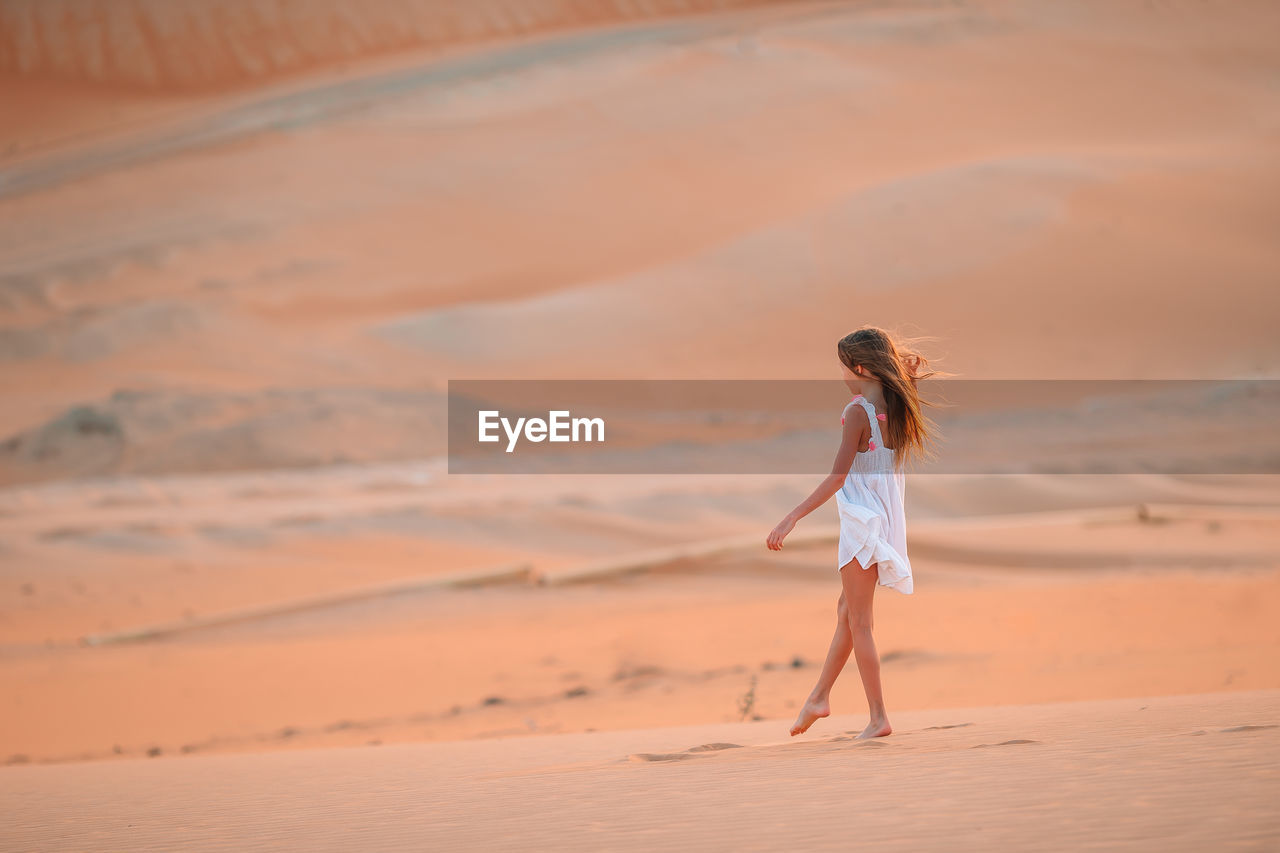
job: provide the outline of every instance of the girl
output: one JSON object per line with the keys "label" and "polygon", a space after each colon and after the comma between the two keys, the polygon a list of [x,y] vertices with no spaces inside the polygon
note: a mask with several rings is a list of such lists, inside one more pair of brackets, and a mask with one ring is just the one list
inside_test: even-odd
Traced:
{"label": "girl", "polygon": [[909,457],[924,456],[932,424],[922,416],[917,380],[937,375],[937,371],[920,372],[929,362],[921,355],[900,345],[885,331],[868,325],[839,340],[838,349],[844,380],[854,399],[844,408],[842,439],[831,474],[772,530],[767,539],[768,548],[778,551],[797,521],[836,495],[840,529],[837,564],[844,588],[837,604],[838,624],[821,674],[791,730],[792,736],[805,732],[817,718],[829,716],[829,692],[850,654],[854,651],[870,710],[870,722],[858,738],[882,737],[892,732],[881,691],[879,659],[872,635],[872,599],[877,582],[905,594],[913,593],[913,577],[906,550],[903,467]]}

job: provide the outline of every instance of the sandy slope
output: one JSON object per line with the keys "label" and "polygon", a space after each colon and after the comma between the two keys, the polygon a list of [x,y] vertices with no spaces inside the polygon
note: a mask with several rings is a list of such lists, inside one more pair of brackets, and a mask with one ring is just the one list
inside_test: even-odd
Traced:
{"label": "sandy slope", "polygon": [[[310,517],[270,516],[270,502],[210,526],[197,505],[162,522],[144,522],[137,505],[116,526],[78,527],[65,518],[9,535],[27,569],[3,597],[4,678],[16,685],[3,708],[0,753],[10,762],[46,762],[159,754],[219,752],[669,725],[733,718],[735,705],[756,681],[755,713],[773,717],[795,712],[815,679],[833,628],[838,587],[831,544],[694,559],[574,586],[541,587],[518,583],[386,597],[181,632],[145,642],[83,647],[86,636],[211,616],[448,570],[523,560],[544,571],[651,549],[659,530],[667,542],[694,541],[713,532],[764,535],[780,484],[760,493],[669,483],[543,500],[508,493],[500,518],[478,511],[466,498],[431,505],[392,491],[396,504],[341,502],[330,519],[313,499]],[[1207,507],[1184,518],[1055,513],[1036,523],[1028,518],[915,521],[909,532],[919,594],[878,596],[877,634],[894,709],[1271,687],[1280,682],[1280,532],[1275,511]],[[840,710],[864,705],[852,665],[832,699]],[[682,505],[697,513],[680,527],[661,518]]]}
{"label": "sandy slope", "polygon": [[[861,724],[862,695],[852,668],[835,688],[836,713],[799,743],[782,735],[814,679],[834,626],[834,552],[823,546],[688,560],[649,573],[560,588],[517,583],[398,596],[171,634],[155,642],[82,646],[85,637],[518,561],[549,571],[714,538],[763,534],[815,484],[814,477],[449,477],[438,458],[440,394],[449,377],[835,377],[834,340],[865,321],[938,335],[945,367],[969,378],[1275,377],[1280,182],[1274,3],[970,2],[775,4],[719,16],[680,16],[321,67],[261,86],[193,95],[8,77],[1,87],[0,155],[0,682],[0,785],[7,806],[0,847],[52,849],[294,846],[605,847],[849,848],[854,837],[880,848],[1275,847],[1275,728],[1280,680],[1280,488],[1274,475],[942,476],[913,479],[907,492],[917,595],[877,597],[877,632],[897,734],[873,745],[834,738]],[[1274,464],[1273,411],[1231,398],[1097,412],[1106,424],[1020,422],[961,440],[1045,442],[1091,471],[1162,448]],[[1202,506],[1195,514],[1139,518],[1136,503]],[[754,676],[756,722],[735,722]],[[988,517],[1033,510],[1066,512],[1031,522]],[[1134,510],[1102,522],[1090,511],[1109,505]]]}
{"label": "sandy slope", "polygon": [[[450,376],[599,377],[831,377],[834,340],[863,321],[935,333],[947,367],[967,377],[1234,377],[1275,375],[1276,254],[1276,101],[1270,40],[1275,4],[1241,2],[1210,25],[1184,4],[988,2],[956,5],[795,6],[568,33],[446,58],[416,56],[228,96],[152,100],[105,91],[8,88],[23,122],[5,124],[0,186],[0,380],[6,388],[0,436],[65,427],[78,405],[113,423],[118,445],[90,428],[47,471],[12,472],[13,447],[0,452],[6,479],[139,470],[201,470],[418,458],[414,410]],[[356,419],[321,420],[335,407]]]}
{"label": "sandy slope", "polygon": [[197,0],[181,2],[77,0],[2,0],[0,10],[0,74],[78,80],[161,89],[225,87],[288,72],[415,48],[440,48],[545,30],[755,5],[766,0],[589,0],[573,4],[554,0],[368,0],[356,6],[336,0],[313,0],[302,6],[282,0],[236,0],[214,3]]}
{"label": "sandy slope", "polygon": [[832,717],[798,741],[781,736],[779,720],[443,744],[408,744],[253,755],[0,769],[0,791],[14,810],[0,833],[0,843],[9,849],[252,850],[268,849],[641,850],[844,850],[863,845],[885,850],[1075,850],[1091,847],[1127,850],[1273,849],[1280,839],[1275,766],[1280,757],[1280,690],[996,707],[967,707],[902,714],[895,734],[872,742],[849,739],[863,724],[854,716]]}

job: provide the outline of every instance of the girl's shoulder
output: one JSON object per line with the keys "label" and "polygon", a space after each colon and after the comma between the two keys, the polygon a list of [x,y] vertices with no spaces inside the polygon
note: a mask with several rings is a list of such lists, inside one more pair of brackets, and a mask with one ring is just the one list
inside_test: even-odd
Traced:
{"label": "girl's shoulder", "polygon": [[848,402],[842,412],[841,423],[844,424],[849,416],[850,407],[864,412],[869,423],[870,417],[863,403],[864,398],[856,397]]}

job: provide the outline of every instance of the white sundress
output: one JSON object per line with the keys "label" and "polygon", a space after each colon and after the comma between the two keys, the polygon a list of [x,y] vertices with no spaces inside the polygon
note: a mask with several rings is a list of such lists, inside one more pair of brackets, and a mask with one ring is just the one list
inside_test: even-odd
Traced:
{"label": "white sundress", "polygon": [[861,395],[856,395],[844,410],[847,415],[850,406],[860,404],[868,412],[872,433],[867,452],[857,454],[841,488],[836,494],[840,530],[837,571],[856,557],[863,570],[875,565],[878,570],[878,583],[906,594],[913,593],[913,576],[907,553],[904,500],[905,475],[893,467],[895,451],[883,446],[880,424],[886,416],[877,414],[873,404]]}

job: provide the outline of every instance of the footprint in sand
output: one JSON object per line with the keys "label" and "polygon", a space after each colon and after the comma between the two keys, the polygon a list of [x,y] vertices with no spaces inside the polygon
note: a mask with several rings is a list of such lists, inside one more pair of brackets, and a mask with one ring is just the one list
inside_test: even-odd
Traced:
{"label": "footprint in sand", "polygon": [[697,757],[701,754],[712,753],[729,749],[742,748],[741,745],[729,743],[711,743],[692,747],[682,752],[672,753],[636,753],[628,756],[629,760],[641,762],[664,762],[685,760]]}
{"label": "footprint in sand", "polygon": [[939,725],[926,727],[921,731],[939,730],[963,727],[973,725],[972,721],[963,723],[944,725]]}
{"label": "footprint in sand", "polygon": [[1040,743],[1039,741],[1026,739],[1013,739],[993,744],[978,744],[969,748],[981,748],[993,746],[1024,744],[1031,744]]}
{"label": "footprint in sand", "polygon": [[[752,754],[772,755],[770,754],[793,755],[798,751],[808,754],[811,749],[821,749],[826,745],[838,742],[855,741],[854,745],[860,748],[886,748],[892,745],[883,739],[856,738],[860,732],[851,731],[845,734],[816,740],[809,740],[799,743],[792,741],[752,746],[751,750]],[[634,762],[665,762],[682,761],[725,750],[745,748],[741,745],[729,743],[710,743],[689,748],[681,752],[665,753],[637,753],[628,755],[628,760]]]}
{"label": "footprint in sand", "polygon": [[1274,724],[1269,724],[1265,725],[1244,725],[1225,728],[1220,731],[1225,733],[1251,731],[1275,728],[1280,727],[1280,725]]}
{"label": "footprint in sand", "polygon": [[852,730],[840,735],[834,736],[821,741],[809,741],[812,743],[827,743],[847,741],[860,741],[867,746],[884,747],[890,745],[883,739],[860,738],[856,736],[862,732]]}

